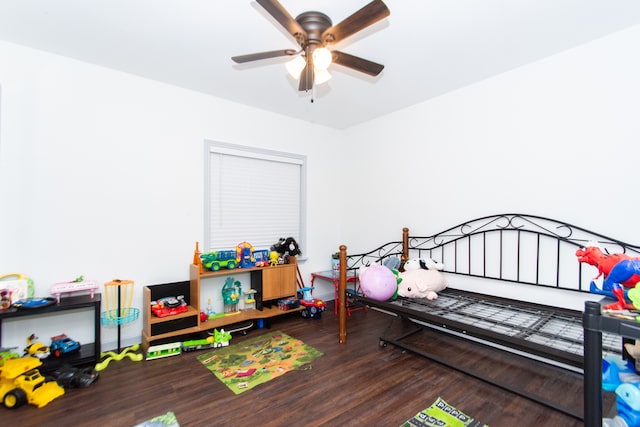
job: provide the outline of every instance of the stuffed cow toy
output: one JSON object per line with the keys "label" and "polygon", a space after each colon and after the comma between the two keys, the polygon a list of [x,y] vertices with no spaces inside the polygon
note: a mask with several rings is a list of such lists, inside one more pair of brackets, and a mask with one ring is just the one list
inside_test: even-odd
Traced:
{"label": "stuffed cow toy", "polygon": [[398,295],[403,297],[416,298],[425,298],[431,300],[437,299],[437,292],[441,291],[447,287],[446,278],[444,274],[440,271],[442,269],[441,264],[437,265],[436,269],[424,269],[424,263],[420,260],[408,260],[404,267],[405,271],[399,273],[400,282],[398,285]]}
{"label": "stuffed cow toy", "polygon": [[404,271],[413,270],[423,269],[430,270],[443,270],[445,265],[431,258],[413,258],[415,259],[410,259],[405,262],[404,267]]}

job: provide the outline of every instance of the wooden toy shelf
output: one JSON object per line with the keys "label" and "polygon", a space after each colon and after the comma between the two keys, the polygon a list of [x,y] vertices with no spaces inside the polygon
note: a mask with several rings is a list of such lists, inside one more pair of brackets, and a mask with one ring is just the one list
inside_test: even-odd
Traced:
{"label": "wooden toy shelf", "polygon": [[[210,330],[215,328],[219,329],[232,324],[259,319],[266,319],[286,314],[303,309],[281,310],[277,307],[277,300],[282,298],[296,297],[297,291],[296,275],[297,271],[295,257],[291,257],[291,263],[275,266],[213,271],[204,270],[198,265],[190,264],[190,281],[145,286],[143,293],[143,318],[144,328],[142,332],[143,348],[146,350],[152,342]],[[200,306],[201,283],[203,279],[228,276],[249,273],[250,281],[250,287],[255,290],[256,309],[242,310],[238,313],[230,314],[204,321],[200,321],[200,313],[204,308]],[[155,316],[150,311],[150,302],[163,297],[184,295],[188,306],[187,312],[160,318]]]}

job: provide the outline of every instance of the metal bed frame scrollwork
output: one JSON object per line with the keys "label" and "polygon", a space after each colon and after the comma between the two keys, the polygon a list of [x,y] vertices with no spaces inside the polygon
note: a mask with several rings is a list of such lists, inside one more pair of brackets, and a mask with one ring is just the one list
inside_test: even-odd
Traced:
{"label": "metal bed frame scrollwork", "polygon": [[[598,270],[594,267],[577,261],[576,250],[594,244],[609,253],[626,253],[633,257],[640,257],[640,248],[571,224],[543,217],[523,214],[500,214],[471,220],[434,235],[424,237],[409,235],[409,228],[404,228],[401,241],[388,242],[368,252],[348,255],[346,245],[340,246],[340,272],[339,297],[339,343],[346,343],[347,320],[346,309],[347,296],[354,303],[378,308],[396,315],[380,339],[380,345],[390,343],[426,357],[431,357],[403,340],[425,327],[459,336],[581,372],[584,361],[582,312],[545,303],[526,301],[529,296],[538,293],[546,301],[553,301],[556,292],[590,294],[590,285]],[[443,264],[449,285],[436,300],[399,298],[395,301],[376,301],[361,295],[345,295],[347,272],[357,275],[360,267],[374,263],[382,263],[390,257],[399,257],[402,263],[412,258],[431,258]],[[614,334],[603,334],[603,353],[620,354],[622,347],[621,338]],[[395,322],[410,323],[414,328],[398,337],[387,336]],[[516,393],[520,392],[486,378],[478,378]],[[534,399],[538,402],[564,412],[550,401]],[[477,290],[479,282],[492,291]],[[459,370],[445,361],[434,360]],[[581,419],[580,414],[568,414]]]}

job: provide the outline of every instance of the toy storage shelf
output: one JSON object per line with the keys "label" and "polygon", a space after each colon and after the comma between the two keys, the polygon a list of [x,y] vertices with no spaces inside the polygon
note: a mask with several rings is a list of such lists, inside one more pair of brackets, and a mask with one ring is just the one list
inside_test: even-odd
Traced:
{"label": "toy storage shelf", "polygon": [[602,314],[601,306],[615,301],[611,299],[605,299],[599,302],[591,301],[585,302],[585,309],[583,313],[584,343],[584,406],[585,410],[584,423],[586,427],[602,426],[603,415],[601,386],[602,382],[602,333],[607,332],[616,334],[629,339],[640,339],[640,323],[633,321],[623,320]]}
{"label": "toy storage shelf", "polygon": [[51,356],[43,360],[43,366],[39,369],[43,372],[51,372],[65,364],[76,366],[95,364],[100,360],[101,346],[100,314],[101,300],[101,294],[95,293],[92,299],[90,295],[82,295],[62,297],[59,303],[40,308],[18,309],[12,309],[0,312],[0,347],[2,347],[2,321],[12,319],[16,322],[19,318],[39,316],[46,317],[55,315],[67,311],[93,309],[94,315],[94,343],[81,343],[80,351],[69,353],[58,358]]}
{"label": "toy storage shelf", "polygon": [[[201,271],[201,266],[190,264],[190,281],[145,286],[143,293],[144,301],[143,316],[144,328],[142,332],[143,349],[146,350],[152,342],[185,335],[202,332],[246,321],[271,318],[303,309],[304,307],[285,311],[278,308],[276,303],[278,299],[296,296],[297,292],[295,257],[291,257],[291,263],[275,266],[213,271]],[[201,322],[199,314],[203,310],[200,306],[201,281],[208,278],[228,276],[249,273],[250,281],[250,287],[255,290],[256,309],[249,309]],[[189,307],[187,312],[160,318],[155,316],[150,311],[150,302],[163,297],[183,295]]]}

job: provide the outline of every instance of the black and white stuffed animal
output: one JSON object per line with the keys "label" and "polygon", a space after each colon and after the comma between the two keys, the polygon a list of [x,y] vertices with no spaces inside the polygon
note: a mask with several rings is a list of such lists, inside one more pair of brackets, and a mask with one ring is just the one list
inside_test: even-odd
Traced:
{"label": "black and white stuffed animal", "polygon": [[281,255],[286,256],[284,255],[293,256],[300,255],[301,251],[297,242],[293,237],[289,237],[285,238],[280,238],[278,242],[271,246],[270,250],[277,252]]}
{"label": "black and white stuffed animal", "polygon": [[274,251],[282,255],[285,251],[284,250],[284,244],[286,240],[285,238],[280,238],[277,243],[273,244],[270,248],[270,251]]}
{"label": "black and white stuffed animal", "polygon": [[429,270],[443,270],[444,266],[442,263],[438,262],[431,258],[415,258],[409,260],[405,262],[404,267],[404,271],[411,270],[416,270],[420,269]]}

